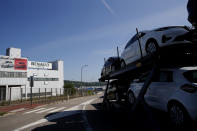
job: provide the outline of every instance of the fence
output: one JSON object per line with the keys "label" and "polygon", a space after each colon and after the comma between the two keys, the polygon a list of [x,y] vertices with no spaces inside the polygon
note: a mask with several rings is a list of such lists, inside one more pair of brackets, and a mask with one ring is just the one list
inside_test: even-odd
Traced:
{"label": "fence", "polygon": [[91,90],[84,90],[86,89],[81,90],[74,88],[70,88],[66,89],[62,88],[32,88],[32,93],[31,95],[31,88],[24,88],[16,87],[8,88],[8,89],[0,87],[0,106],[12,104],[25,103],[30,103],[31,99],[30,100],[32,94],[32,103],[45,103],[62,100],[68,100],[72,98],[78,97],[91,95],[95,94],[95,92]]}

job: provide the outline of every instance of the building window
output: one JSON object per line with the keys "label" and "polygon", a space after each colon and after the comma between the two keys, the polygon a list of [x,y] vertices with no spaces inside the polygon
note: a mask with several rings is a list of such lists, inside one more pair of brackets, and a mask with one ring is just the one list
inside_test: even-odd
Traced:
{"label": "building window", "polygon": [[12,72],[0,71],[0,78],[27,78],[27,72]]}
{"label": "building window", "polygon": [[[59,81],[59,78],[46,78],[36,77],[35,76],[34,81]],[[30,78],[28,78],[28,81],[30,81]]]}

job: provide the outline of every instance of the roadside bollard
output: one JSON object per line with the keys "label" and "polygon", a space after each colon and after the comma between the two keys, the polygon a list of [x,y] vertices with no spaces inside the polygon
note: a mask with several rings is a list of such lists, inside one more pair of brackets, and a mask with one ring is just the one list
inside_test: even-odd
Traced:
{"label": "roadside bollard", "polygon": [[23,96],[22,95],[23,89],[21,88],[20,87],[21,91],[21,104],[22,102]]}
{"label": "roadside bollard", "polygon": [[10,86],[10,94],[9,98],[10,96],[9,101],[9,106],[11,103],[11,94],[12,96],[11,90],[12,88]]}
{"label": "roadside bollard", "polygon": [[56,96],[58,96],[57,91],[57,87],[56,90]]}
{"label": "roadside bollard", "polygon": [[69,100],[69,95],[67,95],[67,100]]}
{"label": "roadside bollard", "polygon": [[39,101],[40,99],[40,87],[39,89]]}

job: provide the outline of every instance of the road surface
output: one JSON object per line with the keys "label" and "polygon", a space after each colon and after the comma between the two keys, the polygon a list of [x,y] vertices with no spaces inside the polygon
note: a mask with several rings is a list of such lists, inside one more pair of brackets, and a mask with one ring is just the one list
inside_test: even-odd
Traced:
{"label": "road surface", "polygon": [[140,109],[136,112],[135,117],[131,118],[130,114],[128,109],[116,108],[110,111],[102,110],[101,107],[103,93],[102,93],[92,96],[76,98],[71,100],[42,106],[29,110],[22,110],[13,111],[12,113],[0,118],[0,129],[4,131],[9,131],[13,130],[18,131],[23,131],[21,130],[27,131],[31,130],[35,131],[48,130],[56,130],[79,131],[111,131],[111,130],[115,131],[136,130],[145,130],[143,131],[152,130],[169,130],[174,129],[170,125],[166,113],[160,112],[156,110],[152,109],[148,112],[142,109]]}

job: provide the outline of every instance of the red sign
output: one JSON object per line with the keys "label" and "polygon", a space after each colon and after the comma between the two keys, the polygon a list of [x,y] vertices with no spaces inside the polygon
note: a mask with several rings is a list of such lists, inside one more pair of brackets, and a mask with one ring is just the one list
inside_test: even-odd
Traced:
{"label": "red sign", "polygon": [[27,70],[27,59],[14,59],[14,69],[17,70]]}

